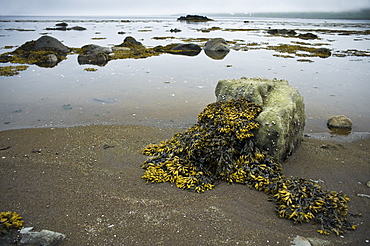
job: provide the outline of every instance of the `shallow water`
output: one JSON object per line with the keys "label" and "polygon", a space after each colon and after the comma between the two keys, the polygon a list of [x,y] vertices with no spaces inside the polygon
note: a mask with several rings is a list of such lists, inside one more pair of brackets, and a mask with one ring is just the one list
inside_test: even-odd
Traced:
{"label": "shallow water", "polygon": [[[334,115],[343,114],[351,118],[354,123],[353,131],[369,131],[370,109],[369,101],[370,77],[370,36],[363,34],[339,35],[341,31],[362,31],[370,29],[370,21],[282,19],[243,18],[221,19],[206,23],[190,24],[176,21],[175,17],[138,18],[86,17],[3,17],[0,23],[0,53],[8,52],[17,47],[6,50],[5,46],[19,46],[28,41],[37,39],[45,33],[60,40],[69,47],[81,47],[87,44],[97,44],[103,46],[111,46],[120,44],[126,36],[132,36],[148,47],[184,42],[186,38],[211,38],[220,37],[243,46],[249,43],[257,43],[257,46],[248,46],[248,51],[240,50],[232,50],[223,60],[215,60],[209,57],[202,51],[198,56],[192,57],[167,54],[143,59],[131,59],[113,60],[103,67],[92,65],[78,65],[77,55],[71,55],[53,68],[44,68],[33,65],[13,77],[0,77],[0,130],[33,127],[69,126],[99,124],[135,124],[153,126],[187,127],[196,122],[196,115],[208,104],[215,101],[214,91],[218,81],[222,79],[234,79],[242,77],[260,77],[285,79],[303,95],[307,113],[306,132],[326,132],[326,119]],[[263,49],[268,45],[296,44],[292,42],[303,42],[331,49],[333,53],[354,49],[366,52],[367,56],[332,56],[325,59],[317,57],[300,57],[286,58],[273,56],[281,54],[276,51]],[[319,36],[320,40],[305,40],[267,35],[266,31],[269,27],[293,29],[300,33],[312,32]],[[52,27],[60,21],[65,21],[71,26],[85,26],[87,31],[46,31],[45,28]],[[199,30],[216,26],[221,29],[205,33]],[[88,67],[98,68],[95,72],[83,71]],[[178,33],[169,32],[174,27],[183,31]],[[174,37],[160,40],[153,39],[153,37]],[[204,41],[192,40],[197,44],[204,45]],[[298,62],[303,58],[314,62]],[[1,67],[15,64],[0,64]],[[240,28],[253,30],[241,31]],[[117,32],[126,32],[122,36]],[[120,20],[131,20],[124,23]],[[91,38],[106,38],[97,40]],[[5,30],[11,28],[19,30]]]}

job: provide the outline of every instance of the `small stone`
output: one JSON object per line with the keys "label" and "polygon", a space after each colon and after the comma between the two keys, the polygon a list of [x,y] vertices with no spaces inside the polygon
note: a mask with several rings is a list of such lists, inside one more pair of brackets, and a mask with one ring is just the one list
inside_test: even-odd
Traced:
{"label": "small stone", "polygon": [[327,126],[330,128],[346,128],[351,129],[352,127],[352,121],[350,119],[343,115],[337,115],[339,116],[330,117],[332,118],[328,119]]}
{"label": "small stone", "polygon": [[311,244],[307,238],[297,235],[292,242],[292,244],[290,245],[295,246],[311,246]]}
{"label": "small stone", "polygon": [[370,181],[368,181],[366,185],[368,185],[366,186],[370,188]]}

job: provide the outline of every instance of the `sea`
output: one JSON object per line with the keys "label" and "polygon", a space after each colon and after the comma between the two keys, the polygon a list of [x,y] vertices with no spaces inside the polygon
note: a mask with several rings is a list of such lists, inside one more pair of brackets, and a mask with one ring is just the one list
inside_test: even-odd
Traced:
{"label": "sea", "polygon": [[[88,44],[95,44],[106,47],[112,47],[121,44],[126,37],[131,36],[147,47],[163,46],[173,43],[193,43],[203,46],[209,38],[224,38],[233,49],[222,59],[214,59],[202,51],[196,56],[165,54],[139,59],[123,59],[113,60],[102,66],[88,64],[80,65],[76,54],[71,54],[56,66],[48,68],[31,65],[25,70],[14,76],[0,76],[0,130],[49,127],[68,127],[86,125],[137,125],[162,127],[186,128],[197,122],[197,115],[209,104],[216,101],[215,88],[219,80],[260,77],[271,79],[275,78],[287,80],[304,98],[306,117],[305,132],[328,132],[327,119],[336,115],[345,115],[353,121],[353,132],[370,132],[370,20],[268,18],[256,17],[211,17],[215,21],[193,23],[177,21],[178,16],[121,17],[115,16],[0,16],[0,54],[13,51],[26,42],[37,39],[44,35],[49,35],[63,42],[66,46],[79,48]],[[325,58],[318,57],[301,50],[293,54],[272,48],[282,45],[329,49],[332,56]],[[283,29],[294,30],[297,34],[312,33],[319,37],[316,39],[305,40],[295,36],[273,35],[266,32],[270,29]],[[71,30],[47,30],[62,22],[68,23],[68,27],[79,26],[87,29],[83,31]],[[0,67],[21,65],[23,64],[0,63]],[[86,71],[85,68],[95,68],[97,71]],[[170,32],[175,28],[182,32]]]}

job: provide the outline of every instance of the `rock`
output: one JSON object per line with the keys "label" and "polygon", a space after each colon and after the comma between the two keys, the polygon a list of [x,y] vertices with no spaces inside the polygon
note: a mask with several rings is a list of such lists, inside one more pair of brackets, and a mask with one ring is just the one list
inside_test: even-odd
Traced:
{"label": "rock", "polygon": [[329,49],[325,48],[321,48],[317,49],[313,52],[315,53],[320,57],[322,58],[326,58],[330,56],[331,56],[331,51]]}
{"label": "rock", "polygon": [[164,47],[163,50],[165,53],[167,49],[167,53],[185,55],[190,56],[194,56],[198,55],[201,51],[201,47],[199,45],[190,43],[191,44],[174,44]]}
{"label": "rock", "polygon": [[279,161],[283,161],[288,156],[298,149],[302,140],[305,123],[305,116],[303,98],[296,89],[290,86],[286,80],[278,80],[276,79],[270,80],[263,78],[243,78],[239,79],[234,79],[222,80],[218,82],[215,92],[217,100],[227,100],[235,98],[244,97],[248,98],[252,101],[262,106],[263,110],[256,119],[261,124],[256,134],[257,144],[259,148],[265,150]]}
{"label": "rock", "polygon": [[298,38],[305,39],[316,39],[319,37],[315,34],[310,33],[306,33],[304,34],[300,34],[299,33]]}
{"label": "rock", "polygon": [[331,117],[327,122],[327,126],[330,128],[346,128],[351,129],[353,124],[351,120],[345,116],[343,115],[339,115],[337,116]]}
{"label": "rock", "polygon": [[60,23],[55,24],[55,26],[59,26],[64,27],[68,26],[68,24],[64,22]]}
{"label": "rock", "polygon": [[181,21],[196,22],[200,22],[213,21],[213,19],[211,19],[205,16],[193,15],[189,15],[185,16],[182,16],[177,19],[177,21]]}
{"label": "rock", "polygon": [[291,246],[311,246],[311,244],[307,238],[297,235],[293,240],[291,244]]}
{"label": "rock", "polygon": [[370,181],[368,181],[366,185],[368,185],[366,186],[370,188]]}
{"label": "rock", "polygon": [[226,39],[220,38],[213,38],[215,39],[208,40],[205,45],[204,50],[216,51],[223,52],[229,52],[230,48],[229,47],[225,40]]}
{"label": "rock", "polygon": [[78,62],[80,65],[85,64],[90,64],[103,66],[107,64],[109,60],[109,54],[111,51],[111,49],[107,47],[103,47],[98,45],[90,44],[82,47],[82,52],[83,53],[78,56]]}
{"label": "rock", "polygon": [[297,34],[294,30],[280,29],[270,29],[266,32],[272,35],[282,35],[295,36]]}
{"label": "rock", "polygon": [[48,36],[42,36],[37,40],[35,41],[33,49],[37,51],[42,50],[49,50],[54,51],[65,54],[71,51],[70,50],[70,49],[55,38]]}
{"label": "rock", "polygon": [[26,230],[22,229],[20,233],[21,233],[22,237],[20,243],[23,244],[28,244],[44,246],[56,246],[58,245],[65,240],[66,236],[64,234],[47,230],[43,230],[39,232],[32,232],[30,231],[34,228],[30,227],[32,228],[27,228]]}
{"label": "rock", "polygon": [[207,56],[208,56],[213,59],[217,60],[221,60],[222,59],[229,53],[230,49],[228,45],[224,39],[222,38],[213,38],[215,39],[208,40],[205,45],[204,50]]}
{"label": "rock", "polygon": [[144,47],[141,42],[136,41],[136,39],[130,36],[129,36],[125,38],[123,43],[117,46],[121,47],[136,48]]}
{"label": "rock", "polygon": [[181,32],[181,30],[176,28],[174,29],[170,29],[171,34],[173,31],[174,33]]}
{"label": "rock", "polygon": [[67,29],[70,30],[75,30],[79,31],[88,30],[84,27],[79,26],[75,26]]}

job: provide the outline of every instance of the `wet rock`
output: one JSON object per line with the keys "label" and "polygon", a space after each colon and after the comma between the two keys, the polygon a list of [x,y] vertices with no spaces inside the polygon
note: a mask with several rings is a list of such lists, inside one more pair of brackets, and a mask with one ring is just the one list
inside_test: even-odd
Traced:
{"label": "wet rock", "polygon": [[129,36],[125,38],[122,44],[118,45],[120,47],[137,48],[135,49],[139,48],[144,47],[142,43],[137,41],[136,40],[136,39],[130,36]]}
{"label": "wet rock", "polygon": [[190,43],[191,44],[174,44],[164,47],[163,51],[168,53],[175,54],[191,56],[195,56],[199,54],[201,52],[201,48],[199,45]]}
{"label": "wet rock", "polygon": [[221,38],[213,38],[215,39],[208,40],[205,45],[204,50],[215,51],[224,52],[228,52],[230,49],[225,39]]}
{"label": "wet rock", "polygon": [[297,34],[294,30],[280,29],[270,29],[266,32],[272,35],[280,35],[295,36]]}
{"label": "wet rock", "polygon": [[177,19],[179,21],[196,22],[200,22],[213,21],[213,19],[211,19],[205,16],[193,15],[188,15],[186,16],[182,16]]}
{"label": "wet rock", "polygon": [[343,115],[340,115],[336,116],[329,118],[327,122],[327,126],[330,128],[344,128],[351,129],[353,124],[351,120],[345,116]]}
{"label": "wet rock", "polygon": [[265,150],[279,161],[281,161],[298,149],[302,140],[305,123],[305,115],[303,98],[298,91],[289,85],[288,81],[275,79],[271,80],[263,78],[243,78],[239,79],[231,79],[219,81],[216,87],[215,93],[218,101],[223,100],[229,100],[234,98],[245,97],[262,106],[263,110],[256,119],[261,124],[260,128],[256,134],[257,146],[261,149]]}
{"label": "wet rock", "polygon": [[170,29],[170,32],[172,33],[175,32],[173,33],[181,32],[181,30],[176,28],[172,29]]}
{"label": "wet rock", "polygon": [[55,24],[55,26],[66,27],[68,26],[68,24],[64,22],[60,23]]}
{"label": "wet rock", "polygon": [[75,30],[79,31],[88,30],[84,27],[79,26],[75,26],[67,29],[70,30]]}
{"label": "wet rock", "polygon": [[318,36],[316,34],[310,33],[306,33],[304,34],[300,34],[296,37],[303,39],[318,39]]}
{"label": "wet rock", "polygon": [[314,53],[316,53],[319,57],[324,58],[326,58],[331,56],[331,51],[329,49],[325,48],[320,48],[315,50],[314,49]]}
{"label": "wet rock", "polygon": [[41,50],[50,50],[58,52],[65,54],[71,51],[70,50],[70,49],[55,38],[46,35],[39,38],[39,39],[35,41],[34,46],[34,50],[38,51]]}
{"label": "wet rock", "polygon": [[80,65],[85,64],[91,64],[96,65],[103,66],[107,64],[109,60],[109,54],[111,51],[111,49],[107,47],[103,47],[98,45],[90,44],[86,45],[81,48],[82,52],[83,53],[78,56],[78,62]]}
{"label": "wet rock", "polygon": [[56,246],[58,245],[65,240],[66,236],[64,234],[47,230],[43,230],[39,232],[32,232],[30,231],[34,228],[33,227],[29,227],[21,230],[20,232],[22,236],[20,243],[23,244],[27,244],[45,246]]}
{"label": "wet rock", "polygon": [[222,38],[215,38],[206,42],[204,49],[206,55],[213,59],[217,60],[221,60],[222,59],[229,53],[230,49],[228,45],[224,39]]}

